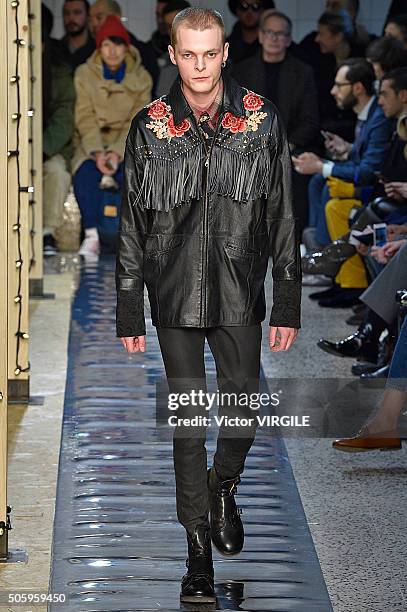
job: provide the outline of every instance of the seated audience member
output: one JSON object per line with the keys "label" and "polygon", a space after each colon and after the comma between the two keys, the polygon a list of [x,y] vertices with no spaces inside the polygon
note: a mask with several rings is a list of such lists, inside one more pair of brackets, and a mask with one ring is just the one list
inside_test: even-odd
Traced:
{"label": "seated audience member", "polygon": [[372,35],[368,33],[368,32],[362,24],[357,21],[360,7],[360,0],[326,0],[325,9],[328,12],[337,12],[344,10],[348,12],[352,20],[355,29],[354,38],[355,44],[365,48],[372,39]]}
{"label": "seated audience member", "polygon": [[[351,229],[364,230],[368,224],[386,222],[391,233],[397,236],[399,227],[403,228],[402,224],[407,223],[407,151],[406,147],[407,135],[406,123],[407,117],[407,68],[398,68],[385,75],[381,81],[378,102],[387,119],[397,119],[397,128],[392,136],[387,154],[380,169],[380,181],[376,183],[370,197],[372,204],[367,207],[352,225]],[[365,278],[365,268],[358,254],[360,250],[348,242],[349,238],[349,214],[356,201],[352,198],[360,197],[351,183],[338,182],[329,186],[330,199],[326,206],[326,220],[330,236],[335,246],[328,245],[321,254],[313,254],[306,262],[307,273],[313,273],[312,265],[316,274],[325,273],[332,262],[329,253],[334,253],[334,257],[341,267],[335,278],[334,288],[323,293],[315,294],[319,299],[341,300],[341,289],[358,287],[358,280]],[[384,202],[377,204],[375,198],[381,198]],[[346,194],[341,193],[341,189],[346,189]]]}
{"label": "seated audience member", "polygon": [[88,26],[89,14],[89,4],[88,0],[65,0],[62,11],[65,34],[59,42],[66,61],[74,70],[79,65],[85,62],[95,49],[95,43],[93,38],[90,33]]}
{"label": "seated audience member", "polygon": [[305,153],[293,158],[295,169],[302,174],[314,174],[309,184],[309,200],[310,210],[309,225],[316,228],[315,239],[318,246],[325,246],[331,242],[326,222],[325,212],[326,204],[331,198],[326,180],[330,176],[358,186],[372,185],[375,180],[375,172],[380,170],[385,159],[393,127],[392,122],[386,119],[374,93],[375,74],[371,65],[366,60],[354,58],[345,61],[338,70],[332,94],[341,108],[352,108],[358,117],[354,143],[350,144],[335,135],[331,139],[333,143],[331,150],[343,158],[337,161],[326,161],[312,153]]}
{"label": "seated audience member", "polygon": [[[121,19],[122,15],[120,4],[115,0],[97,0],[91,5],[90,12],[90,28],[94,38],[100,28],[109,14]],[[135,47],[140,53],[142,63],[144,67],[153,79],[153,84],[152,97],[155,97],[155,90],[159,76],[159,68],[154,50],[151,45],[138,39],[129,31],[130,41],[131,45]]]}
{"label": "seated audience member", "polygon": [[[166,63],[161,69],[156,92],[157,98],[168,93],[174,81],[179,75],[177,65],[172,63],[167,49]],[[172,22],[177,14],[186,8],[190,7],[190,3],[185,0],[173,0],[166,5],[162,11],[162,16],[167,27],[167,31],[171,33]]]}
{"label": "seated audience member", "polygon": [[169,0],[157,0],[156,3],[155,13],[157,29],[153,33],[149,42],[155,53],[159,66],[160,67],[165,66],[168,53],[168,46],[170,43],[170,38],[168,34],[168,30],[167,25],[163,17],[163,11],[169,2]]}
{"label": "seated audience member", "polygon": [[317,33],[309,35],[297,46],[289,50],[297,57],[311,65],[314,70],[314,74],[317,86],[321,125],[323,129],[338,134],[348,140],[352,140],[355,124],[355,117],[351,111],[337,106],[331,95],[331,91],[334,84],[336,73],[339,65],[348,58],[365,56],[365,47],[358,45],[354,42],[354,25],[349,15],[345,10],[338,13],[324,13],[319,19]]}
{"label": "seated audience member", "polygon": [[282,13],[272,10],[268,10],[263,13],[260,19],[259,30],[259,37],[260,47],[255,54],[233,66],[231,70],[232,76],[243,86],[271,100],[279,110],[286,128],[291,150],[297,150],[312,147],[319,136],[319,119],[317,93],[312,68],[291,55],[287,54],[287,49],[291,42],[292,23],[290,19]]}
{"label": "seated audience member", "polygon": [[231,12],[239,18],[233,27],[231,34],[227,37],[226,41],[230,43],[228,58],[233,64],[243,60],[257,52],[260,46],[258,38],[258,31],[260,16],[262,11],[275,8],[274,0],[229,0],[228,5]]}
{"label": "seated audience member", "polygon": [[391,362],[384,392],[377,408],[358,432],[355,437],[336,440],[332,443],[335,449],[347,452],[359,452],[379,450],[402,450],[399,426],[399,421],[406,403],[407,395],[407,317],[405,317],[400,332]]}
{"label": "seated audience member", "polygon": [[394,69],[407,66],[407,51],[400,41],[390,36],[387,36],[377,39],[372,42],[367,49],[366,54],[366,58],[373,66],[376,77],[376,89],[378,90],[381,78],[387,73]]}
{"label": "seated audience member", "polygon": [[369,378],[382,378],[388,375],[389,366],[381,364],[375,368],[370,367],[377,362],[379,353],[379,342],[383,331],[387,329],[390,333],[394,334],[398,315],[398,306],[395,300],[396,291],[405,289],[407,285],[407,239],[398,236],[399,239],[386,243],[383,247],[371,247],[372,255],[381,263],[387,262],[382,270],[360,297],[360,301],[368,307],[363,320],[356,332],[337,342],[321,338],[318,342],[318,346],[326,352],[337,356],[357,359],[362,362],[353,366],[352,371],[361,375],[362,380]]}
{"label": "seated audience member", "polygon": [[75,112],[75,152],[72,164],[74,176],[73,180],[75,193],[81,212],[86,237],[78,253],[85,256],[99,253],[100,248],[97,227],[98,214],[102,192],[99,187],[103,175],[112,176],[120,186],[122,179],[122,170],[125,142],[133,117],[140,109],[151,101],[152,78],[142,65],[139,52],[130,43],[130,35],[117,17],[108,16],[96,36],[96,50],[86,63],[77,69],[74,80],[77,97]]}
{"label": "seated audience member", "polygon": [[397,39],[407,48],[407,14],[400,15],[396,15],[389,18],[385,27],[385,33],[387,36],[391,36]]}
{"label": "seated audience member", "polygon": [[74,114],[75,92],[70,67],[61,60],[59,47],[49,38],[53,27],[53,16],[50,10],[42,3],[42,63],[43,113],[43,245],[45,256],[56,255],[57,247],[54,235],[56,228],[61,224],[64,204],[69,188],[71,180],[69,169],[72,152],[72,139],[74,128]]}
{"label": "seated audience member", "polygon": [[[292,24],[290,19],[284,14],[274,10],[267,10],[262,13],[259,26],[259,35],[260,49],[253,55],[231,67],[232,76],[243,86],[273,101],[280,112],[287,131],[291,151],[297,154],[305,150],[315,150],[320,138],[319,129],[318,97],[312,68],[287,52],[291,39]],[[301,230],[307,225],[308,205],[307,190],[309,178],[295,173],[293,183],[294,197]]]}

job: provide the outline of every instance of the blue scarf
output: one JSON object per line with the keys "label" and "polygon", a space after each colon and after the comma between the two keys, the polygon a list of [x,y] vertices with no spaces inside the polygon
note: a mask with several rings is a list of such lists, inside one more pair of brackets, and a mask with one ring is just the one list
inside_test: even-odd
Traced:
{"label": "blue scarf", "polygon": [[125,75],[126,67],[126,63],[124,60],[121,65],[117,71],[113,73],[103,61],[103,75],[105,79],[108,79],[115,80],[116,83],[119,83],[124,79]]}

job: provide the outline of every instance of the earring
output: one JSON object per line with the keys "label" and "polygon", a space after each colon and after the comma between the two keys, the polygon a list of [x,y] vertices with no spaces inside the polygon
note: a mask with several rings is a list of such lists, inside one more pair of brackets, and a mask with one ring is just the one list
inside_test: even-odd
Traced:
{"label": "earring", "polygon": [[223,69],[226,65],[226,61],[223,61],[221,65]]}

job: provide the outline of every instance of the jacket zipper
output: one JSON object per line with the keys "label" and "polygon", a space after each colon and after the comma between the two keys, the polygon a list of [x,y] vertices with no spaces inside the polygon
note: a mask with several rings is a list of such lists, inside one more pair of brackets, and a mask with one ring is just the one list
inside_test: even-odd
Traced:
{"label": "jacket zipper", "polygon": [[205,169],[206,167],[205,183],[204,206],[203,234],[204,244],[203,242],[202,261],[202,275],[201,292],[200,315],[200,327],[206,327],[206,298],[207,290],[208,250],[208,194],[209,172],[209,166],[211,154],[221,123],[223,116],[226,112],[222,111],[219,116],[215,132],[212,138],[212,143],[208,150],[206,143],[200,132],[195,116],[193,116],[195,124],[197,128],[198,134],[205,147],[206,152]]}

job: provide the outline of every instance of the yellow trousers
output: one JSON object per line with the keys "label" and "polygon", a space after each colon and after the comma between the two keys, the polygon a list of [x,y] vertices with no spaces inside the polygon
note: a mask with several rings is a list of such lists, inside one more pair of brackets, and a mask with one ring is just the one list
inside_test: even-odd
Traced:
{"label": "yellow trousers", "polygon": [[[341,237],[349,231],[349,214],[352,208],[362,206],[361,201],[356,199],[346,199],[334,198],[328,201],[325,210],[328,230],[331,238],[333,241]],[[365,267],[359,254],[355,254],[344,263],[336,277],[335,280],[342,288],[366,288],[368,284]]]}

